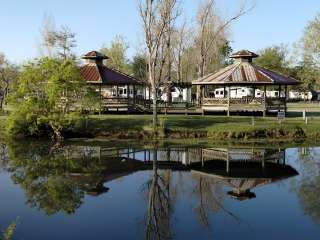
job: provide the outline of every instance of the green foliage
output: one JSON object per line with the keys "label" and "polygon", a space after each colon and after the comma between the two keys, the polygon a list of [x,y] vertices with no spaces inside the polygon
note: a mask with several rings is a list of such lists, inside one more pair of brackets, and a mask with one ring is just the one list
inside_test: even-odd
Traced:
{"label": "green foliage", "polygon": [[304,34],[300,42],[300,48],[302,55],[302,60],[300,64],[301,70],[298,75],[304,84],[304,88],[309,90],[312,89],[319,89],[320,85],[320,14],[318,14],[313,20],[309,22],[304,31]]}
{"label": "green foliage", "polygon": [[8,119],[7,130],[8,136],[15,136],[19,134],[26,136],[33,136],[46,135],[50,133],[59,138],[62,130],[66,121],[66,115],[70,112],[80,112],[90,105],[96,96],[81,77],[78,68],[73,60],[63,61],[57,59],[43,58],[29,63],[23,67],[20,76],[16,91],[10,98],[10,101],[13,106],[13,110]]}
{"label": "green foliage", "polygon": [[9,62],[6,58],[5,55],[0,53],[0,113],[3,109],[4,104],[5,106],[6,100],[10,92],[16,83],[18,76],[18,68],[14,65],[10,63]]}
{"label": "green foliage", "polygon": [[127,43],[122,36],[118,35],[117,35],[113,41],[112,41],[110,46],[105,46],[100,50],[101,52],[109,57],[107,64],[109,67],[128,74],[131,74],[131,71],[128,59],[127,60],[126,53],[127,49],[129,48]]}
{"label": "green foliage", "polygon": [[312,90],[316,88],[320,87],[320,81],[319,83],[320,75],[320,71],[318,68],[312,67],[312,65],[305,62],[303,62],[301,68],[301,69],[297,74],[299,79],[303,82],[303,86],[302,87],[307,90]]}
{"label": "green foliage", "polygon": [[68,214],[72,214],[82,205],[82,200],[86,193],[95,193],[100,194],[106,191],[102,184],[105,178],[104,172],[115,162],[119,167],[119,159],[100,159],[95,155],[88,155],[83,153],[87,150],[77,146],[59,146],[50,144],[43,142],[33,142],[23,143],[13,142],[8,145],[8,150],[10,161],[10,166],[11,178],[15,184],[19,184],[26,194],[27,202],[29,206],[43,211],[48,215],[52,215],[61,212]]}
{"label": "green foliage", "polygon": [[303,39],[302,37],[303,51],[304,59],[307,59],[307,61],[317,67],[320,67],[320,12],[313,20],[309,22],[305,29]]}
{"label": "green foliage", "polygon": [[17,222],[16,221],[12,223],[11,223],[8,228],[4,231],[2,236],[0,236],[0,240],[12,240],[13,238],[13,236],[17,226]]}
{"label": "green foliage", "polygon": [[134,77],[140,80],[147,81],[147,64],[145,56],[141,55],[135,55],[131,64],[131,66],[133,74]]}
{"label": "green foliage", "polygon": [[255,64],[273,71],[278,72],[283,74],[287,74],[288,72],[287,67],[288,69],[288,63],[286,59],[287,57],[287,51],[285,46],[281,45],[280,46],[276,46],[268,47],[264,49],[259,52],[260,57],[254,60]]}

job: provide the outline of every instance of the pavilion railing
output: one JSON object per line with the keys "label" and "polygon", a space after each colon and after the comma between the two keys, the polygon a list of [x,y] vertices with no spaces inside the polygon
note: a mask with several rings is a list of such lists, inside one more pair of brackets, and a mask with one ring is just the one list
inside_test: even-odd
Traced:
{"label": "pavilion railing", "polygon": [[245,97],[243,98],[230,98],[230,105],[237,104],[247,104],[251,105],[249,104],[256,105],[263,105],[264,103],[264,98]]}
{"label": "pavilion railing", "polygon": [[245,97],[244,97],[242,98],[229,98],[231,99],[225,98],[204,98],[202,102],[203,105],[236,105],[241,104],[264,105],[265,101],[264,102],[264,98]]}
{"label": "pavilion railing", "polygon": [[203,98],[202,103],[204,105],[228,105],[228,99],[226,98]]}

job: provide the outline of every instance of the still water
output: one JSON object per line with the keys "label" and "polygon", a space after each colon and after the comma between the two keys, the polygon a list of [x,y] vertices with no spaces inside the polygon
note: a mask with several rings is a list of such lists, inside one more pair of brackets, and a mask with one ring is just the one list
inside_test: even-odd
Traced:
{"label": "still water", "polygon": [[250,239],[320,239],[320,147],[269,147],[253,144],[232,145],[194,144],[163,143],[141,144],[106,142],[99,143],[81,142],[66,143],[62,146],[56,146],[46,143],[0,143],[0,226],[3,231],[13,220],[19,222],[13,239]]}

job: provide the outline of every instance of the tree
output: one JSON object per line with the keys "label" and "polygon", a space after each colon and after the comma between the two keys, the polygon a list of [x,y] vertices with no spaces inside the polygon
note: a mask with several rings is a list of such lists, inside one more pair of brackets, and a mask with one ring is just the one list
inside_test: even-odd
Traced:
{"label": "tree", "polygon": [[316,148],[304,148],[307,151],[301,152],[302,148],[299,150],[301,154],[299,158],[299,176],[301,177],[295,179],[293,183],[293,188],[297,195],[300,204],[304,214],[309,216],[316,224],[320,224],[320,217],[319,198],[318,194],[320,190],[320,167],[319,150]]}
{"label": "tree", "polygon": [[106,61],[108,61],[108,66],[119,71],[126,72],[124,73],[130,74],[132,74],[131,73],[126,53],[129,47],[128,43],[125,40],[123,36],[119,35],[117,35],[113,41],[111,43],[110,47],[106,46],[105,46],[100,50],[103,54],[107,55],[110,59]]}
{"label": "tree", "polygon": [[255,59],[254,63],[260,66],[279,73],[286,74],[288,73],[288,70],[289,64],[287,60],[287,48],[283,45],[279,45],[281,46],[276,46],[268,47],[259,51],[259,58]]}
{"label": "tree", "polygon": [[206,74],[215,70],[220,67],[220,58],[221,50],[227,43],[227,38],[226,33],[227,29],[231,23],[237,20],[244,15],[254,7],[247,8],[246,3],[240,6],[239,10],[231,17],[225,21],[218,15],[215,6],[215,0],[205,0],[200,3],[197,14],[197,25],[195,30],[196,34],[195,38],[197,49],[197,59],[198,77],[202,77]]}
{"label": "tree", "polygon": [[67,121],[66,116],[71,110],[74,112],[81,112],[83,105],[83,100],[91,93],[90,88],[81,77],[78,67],[73,60],[62,61],[58,59],[44,58],[27,63],[22,69],[15,94],[11,96],[10,100],[14,108],[13,112],[9,115],[7,128],[9,135],[14,136],[18,134],[29,136],[35,136],[51,134],[54,140],[63,140],[62,131]]}
{"label": "tree", "polygon": [[[110,158],[105,161],[86,154],[81,154],[80,149],[76,146],[61,146],[57,147],[50,144],[32,142],[21,144],[16,142],[8,145],[10,160],[9,164],[10,168],[11,177],[14,183],[19,185],[25,192],[27,203],[31,207],[44,211],[48,216],[59,212],[63,212],[67,214],[73,214],[82,205],[85,194],[102,189],[102,193],[106,189],[100,188],[104,180],[103,172],[109,168]],[[76,172],[79,174],[76,178],[71,174]],[[69,158],[70,154],[77,157]]]}
{"label": "tree", "polygon": [[302,37],[303,51],[304,58],[307,58],[314,66],[319,67],[320,67],[320,12],[313,20],[309,22],[304,31],[304,36]]}
{"label": "tree", "polygon": [[[217,13],[215,6],[215,0],[205,0],[200,3],[197,14],[197,23],[195,31],[196,33],[195,41],[196,45],[195,49],[196,49],[195,55],[197,59],[197,72],[198,78],[200,78],[211,72],[213,72],[220,68],[225,61],[226,60],[221,61],[221,53],[224,51],[220,51],[228,44],[227,37],[227,29],[231,23],[237,20],[244,15],[254,7],[248,8],[246,3],[240,6],[239,10],[233,16],[228,19],[224,21]],[[197,86],[197,99],[200,99],[201,91],[199,86]]]}
{"label": "tree", "polygon": [[75,57],[73,51],[73,49],[77,46],[75,36],[77,35],[67,26],[63,26],[59,29],[56,29],[53,17],[45,16],[42,27],[41,31],[42,41],[41,46],[46,51],[45,55],[51,58],[58,57],[65,61],[68,59],[74,59]]}
{"label": "tree", "polygon": [[142,55],[135,55],[131,64],[131,66],[133,74],[134,77],[143,81],[147,81],[147,66],[146,57]]}
{"label": "tree", "polygon": [[306,89],[312,89],[320,87],[320,14],[318,14],[313,20],[309,22],[304,31],[304,34],[300,42],[299,47],[302,53],[302,62],[299,64],[302,66],[302,70],[299,75],[300,78],[303,82]]}
{"label": "tree", "polygon": [[147,196],[147,212],[145,234],[145,239],[172,239],[171,224],[172,226],[171,219],[173,214],[174,204],[176,198],[175,193],[172,187],[173,183],[172,182],[171,170],[166,170],[162,172],[159,171],[157,155],[157,148],[154,148],[153,153],[153,165],[152,174],[146,185]]}
{"label": "tree", "polygon": [[[184,76],[184,72],[189,66],[188,62],[195,58],[193,58],[190,56],[184,59],[184,55],[186,55],[187,49],[191,47],[191,32],[187,27],[187,23],[183,21],[183,24],[175,30],[172,41],[173,43],[173,66],[176,73],[176,79],[179,83],[180,82],[184,81],[188,75]],[[188,60],[185,63],[184,60]]]}
{"label": "tree", "polygon": [[74,58],[74,53],[73,55],[72,49],[76,47],[76,40],[75,38],[76,34],[71,31],[69,27],[65,26],[63,26],[62,25],[61,30],[54,32],[55,44],[57,49],[57,53],[59,57],[65,61],[70,58]]}
{"label": "tree", "polygon": [[0,111],[4,110],[3,109],[3,106],[9,93],[10,89],[16,82],[18,76],[18,72],[17,67],[9,63],[9,62],[5,57],[4,55],[0,53]]}
{"label": "tree", "polygon": [[151,88],[152,97],[153,101],[153,126],[155,130],[158,124],[157,107],[158,93],[160,88],[164,63],[163,44],[165,40],[165,32],[168,31],[169,26],[176,17],[175,11],[174,10],[177,4],[177,0],[141,0],[139,8],[145,37],[146,48],[147,52],[148,76],[147,78]]}
{"label": "tree", "polygon": [[50,57],[54,57],[54,49],[56,41],[54,34],[56,30],[54,17],[45,15],[43,21],[42,26],[40,31],[41,35],[41,40],[40,49],[42,53],[46,56]]}

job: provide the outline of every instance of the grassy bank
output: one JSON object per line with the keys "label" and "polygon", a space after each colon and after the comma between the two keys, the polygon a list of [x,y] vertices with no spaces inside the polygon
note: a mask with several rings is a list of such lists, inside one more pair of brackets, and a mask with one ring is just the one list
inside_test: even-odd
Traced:
{"label": "grassy bank", "polygon": [[[307,139],[316,139],[320,137],[320,118],[310,118],[307,125],[302,118],[288,118],[280,123],[275,117],[269,117],[265,118],[259,117],[244,117],[204,116],[190,116],[176,115],[174,116],[160,116],[160,128],[158,134],[158,138],[208,138],[220,140],[231,139],[255,139],[264,138],[290,140]],[[89,121],[88,126],[89,132],[98,137],[125,138],[146,138],[151,137],[151,116],[143,115],[126,115],[122,116],[116,115],[106,115],[102,116],[92,116]]]}
{"label": "grassy bank", "polygon": [[[86,136],[119,139],[145,139],[158,138],[177,139],[208,138],[218,140],[222,140],[241,139],[245,140],[250,139],[274,139],[286,141],[297,140],[315,140],[320,139],[320,117],[309,118],[307,125],[302,118],[287,118],[280,123],[276,117],[248,117],[234,116],[230,117],[218,116],[192,116],[176,115],[160,116],[160,128],[156,135],[153,134],[151,125],[152,119],[152,115],[103,115],[101,116],[95,115],[90,117],[87,121],[76,119],[71,128],[66,130],[66,137]],[[0,115],[0,136],[3,136],[5,128],[5,117]]]}

